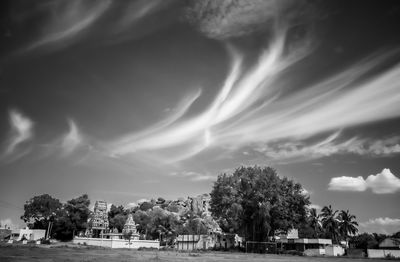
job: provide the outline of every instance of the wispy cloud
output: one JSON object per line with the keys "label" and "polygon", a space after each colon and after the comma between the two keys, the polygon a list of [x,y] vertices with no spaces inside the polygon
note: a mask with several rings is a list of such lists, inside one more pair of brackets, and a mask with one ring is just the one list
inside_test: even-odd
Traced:
{"label": "wispy cloud", "polygon": [[[277,29],[269,48],[261,54],[257,63],[251,69],[243,70],[242,55],[231,46],[227,46],[232,60],[230,71],[223,85],[211,105],[198,115],[190,118],[179,118],[170,123],[161,130],[154,128],[146,129],[142,132],[129,134],[105,145],[111,155],[120,157],[134,153],[151,153],[168,162],[174,162],[189,158],[209,148],[222,147],[234,149],[256,144],[267,144],[282,140],[300,141],[325,132],[340,130],[344,128],[400,116],[400,66],[396,65],[385,71],[371,75],[371,70],[381,66],[391,54],[389,53],[372,56],[344,70],[338,74],[305,89],[282,96],[282,90],[278,89],[280,79],[285,78],[285,69],[298,61],[308,53],[303,49],[284,53],[286,31],[285,27]],[[355,138],[337,144],[333,142],[340,133],[335,134],[321,142],[311,146],[289,143],[274,155],[273,151],[268,153],[272,158],[286,153],[290,157],[309,153],[314,157],[327,155],[348,150],[349,144],[354,153],[362,153],[367,150],[375,154],[384,154],[397,151],[399,146],[379,147],[379,143],[369,145],[368,149],[362,148],[368,142]],[[191,100],[185,103],[189,108]]]}
{"label": "wispy cloud", "polygon": [[168,23],[168,21],[164,21],[159,24],[153,24],[145,27],[146,29],[135,27],[147,18],[166,8],[177,2],[176,0],[166,1],[159,0],[149,1],[144,0],[126,1],[105,0],[103,1],[65,0],[57,1],[45,0],[38,3],[27,3],[17,0],[15,4],[16,14],[20,17],[19,19],[24,20],[30,17],[40,17],[37,23],[25,25],[34,33],[33,41],[29,43],[19,51],[23,53],[37,50],[44,51],[49,51],[62,49],[74,44],[83,42],[91,37],[103,42],[104,43],[114,43],[139,37],[152,32]]}
{"label": "wispy cloud", "polygon": [[182,171],[178,172],[171,172],[170,175],[189,179],[193,181],[201,181],[212,180],[216,180],[216,176],[211,174],[207,172],[206,173],[202,173],[190,171]]}
{"label": "wispy cloud", "polygon": [[9,110],[9,120],[11,129],[9,138],[6,142],[6,148],[3,154],[3,160],[6,159],[6,161],[13,161],[26,154],[29,151],[19,148],[23,143],[29,141],[33,136],[33,128],[34,124],[32,120],[27,117],[20,112],[16,110]]}
{"label": "wispy cloud", "polygon": [[71,154],[73,152],[80,146],[83,141],[83,137],[78,128],[76,124],[73,120],[69,119],[68,121],[69,127],[69,131],[63,137],[61,143],[61,147],[63,156],[67,156]]}
{"label": "wispy cloud", "polygon": [[298,162],[330,156],[336,154],[350,154],[365,155],[373,157],[389,156],[400,153],[400,137],[396,136],[382,139],[372,139],[353,137],[343,141],[340,136],[341,131],[338,131],[321,141],[313,142],[297,140],[289,141],[279,141],[255,146],[254,150],[264,155],[269,159],[286,162]]}
{"label": "wispy cloud", "polygon": [[0,222],[1,228],[4,228],[17,229],[21,226],[16,224],[11,220],[13,219],[7,218],[3,219],[0,219]]}
{"label": "wispy cloud", "polygon": [[400,227],[400,220],[399,218],[379,217],[380,218],[370,219],[368,221],[359,223],[361,233],[362,232],[377,233],[386,234],[388,235],[397,232]]}
{"label": "wispy cloud", "polygon": [[78,35],[94,23],[107,9],[112,2],[108,0],[91,2],[79,0],[72,0],[68,1],[59,1],[46,5],[48,8],[46,9],[48,17],[46,22],[43,26],[42,36],[26,48],[26,51],[30,51],[44,46],[60,44],[65,45],[68,41],[73,42]]}
{"label": "wispy cloud", "polygon": [[374,194],[387,194],[394,193],[400,190],[400,179],[391,173],[390,169],[383,169],[382,172],[375,175],[369,175],[365,181],[362,176],[356,177],[352,177],[346,176],[336,177],[332,178],[329,184],[329,190],[338,191],[364,191],[370,188]]}

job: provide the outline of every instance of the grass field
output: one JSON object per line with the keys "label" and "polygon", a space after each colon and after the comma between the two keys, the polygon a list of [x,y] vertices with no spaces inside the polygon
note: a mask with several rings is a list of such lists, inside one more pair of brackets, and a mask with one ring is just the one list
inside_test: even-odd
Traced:
{"label": "grass field", "polygon": [[174,261],[178,262],[182,261],[201,262],[215,262],[219,261],[230,262],[249,261],[290,262],[288,261],[304,262],[308,261],[315,262],[357,262],[386,261],[388,260],[364,259],[355,259],[340,257],[341,258],[325,257],[305,257],[295,256],[273,255],[217,252],[182,253],[171,251],[138,251],[122,249],[107,249],[91,247],[68,247],[64,246],[52,247],[47,247],[8,245],[0,245],[0,262],[17,261],[35,261],[39,262],[64,261],[74,262],[83,261],[87,262],[92,261],[108,261],[112,262],[117,261]]}

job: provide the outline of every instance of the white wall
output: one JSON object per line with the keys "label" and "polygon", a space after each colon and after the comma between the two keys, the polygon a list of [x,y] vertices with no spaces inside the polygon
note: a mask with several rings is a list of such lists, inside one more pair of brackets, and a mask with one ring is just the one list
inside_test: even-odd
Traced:
{"label": "white wall", "polygon": [[384,258],[389,254],[397,258],[400,258],[400,250],[393,250],[375,249],[368,249],[367,251],[369,259],[370,258]]}
{"label": "white wall", "polygon": [[335,245],[330,245],[325,247],[325,254],[328,256],[340,256],[344,255],[345,251],[341,246]]}
{"label": "white wall", "polygon": [[43,238],[45,238],[45,232],[47,231],[40,229],[31,229],[25,228],[27,229],[20,229],[20,231],[18,239],[17,239],[18,241],[21,240],[24,235],[28,241],[31,240],[37,240]]}
{"label": "white wall", "polygon": [[82,244],[86,243],[86,245],[97,246],[107,247],[112,248],[129,248],[133,249],[144,248],[155,248],[159,249],[159,241],[147,240],[133,240],[129,241],[124,239],[112,239],[90,238],[80,237],[76,237],[72,240],[74,244]]}
{"label": "white wall", "polygon": [[314,256],[325,255],[325,249],[323,248],[319,248],[321,249],[307,249],[304,251],[304,255],[309,256]]}

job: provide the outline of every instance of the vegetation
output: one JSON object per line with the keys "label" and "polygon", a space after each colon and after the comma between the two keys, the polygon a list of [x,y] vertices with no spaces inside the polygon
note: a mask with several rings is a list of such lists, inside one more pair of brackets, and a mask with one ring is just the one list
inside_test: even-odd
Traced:
{"label": "vegetation", "polygon": [[[142,202],[134,208],[112,205],[108,213],[110,230],[116,230],[121,233],[129,213],[133,215],[141,239],[159,239],[166,244],[172,244],[178,234],[204,234],[218,230],[234,233],[245,236],[247,240],[264,241],[281,231],[285,232],[292,228],[299,228],[299,237],[316,238],[332,238],[335,243],[343,240],[349,242],[352,247],[366,249],[375,247],[387,236],[380,234],[365,234],[356,235],[358,231],[356,217],[347,210],[334,210],[331,205],[323,207],[320,214],[313,208],[308,208],[310,202],[301,185],[287,178],[281,178],[272,167],[240,167],[231,174],[220,174],[212,189],[210,203],[212,216],[201,211],[194,201],[181,199],[173,201],[160,198]],[[86,194],[62,203],[57,199],[47,194],[32,197],[24,206],[24,213],[21,217],[32,229],[45,229],[52,228],[50,236],[60,240],[70,240],[75,235],[86,230],[91,213],[89,209],[90,200]],[[395,238],[400,236],[399,232],[394,235]]]}
{"label": "vegetation", "polygon": [[286,178],[280,178],[277,174],[275,169],[269,167],[263,168],[255,166],[256,167],[241,167],[235,170],[232,175],[223,174],[219,176],[213,187],[211,194],[211,210],[214,216],[223,230],[227,232],[234,232],[245,236],[247,240],[260,241],[266,241],[269,236],[274,236],[276,230],[281,230],[286,231],[292,228],[296,228],[304,222],[306,218],[306,208],[310,203],[309,198],[303,194],[303,189],[301,185]]}
{"label": "vegetation", "polygon": [[87,194],[85,194],[75,199],[69,200],[66,204],[62,204],[59,200],[54,198],[47,194],[33,197],[24,205],[24,213],[21,217],[28,225],[31,229],[41,229],[50,230],[49,235],[52,232],[51,236],[61,240],[68,240],[72,239],[75,233],[86,229],[87,225],[87,221],[90,213],[89,208],[90,201]]}

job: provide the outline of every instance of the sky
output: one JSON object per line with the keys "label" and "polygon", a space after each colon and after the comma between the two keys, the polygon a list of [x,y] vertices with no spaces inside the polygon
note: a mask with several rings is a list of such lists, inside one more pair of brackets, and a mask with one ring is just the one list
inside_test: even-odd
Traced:
{"label": "sky", "polygon": [[51,0],[29,1],[16,0],[1,2],[0,39],[0,220],[2,225],[23,226],[22,216],[24,203],[34,196],[47,193],[63,202],[86,193],[93,203],[97,200],[128,206],[141,200],[160,197],[174,199],[211,192],[213,183],[219,174],[232,172],[240,166],[271,166],[283,177],[288,177],[302,184],[316,209],[329,205],[338,210],[348,210],[358,218],[360,232],[393,233],[400,230],[400,211],[398,204],[400,193],[400,70],[400,5],[399,1],[357,0],[300,1],[288,0],[231,0],[211,1],[155,0],[115,1]]}

